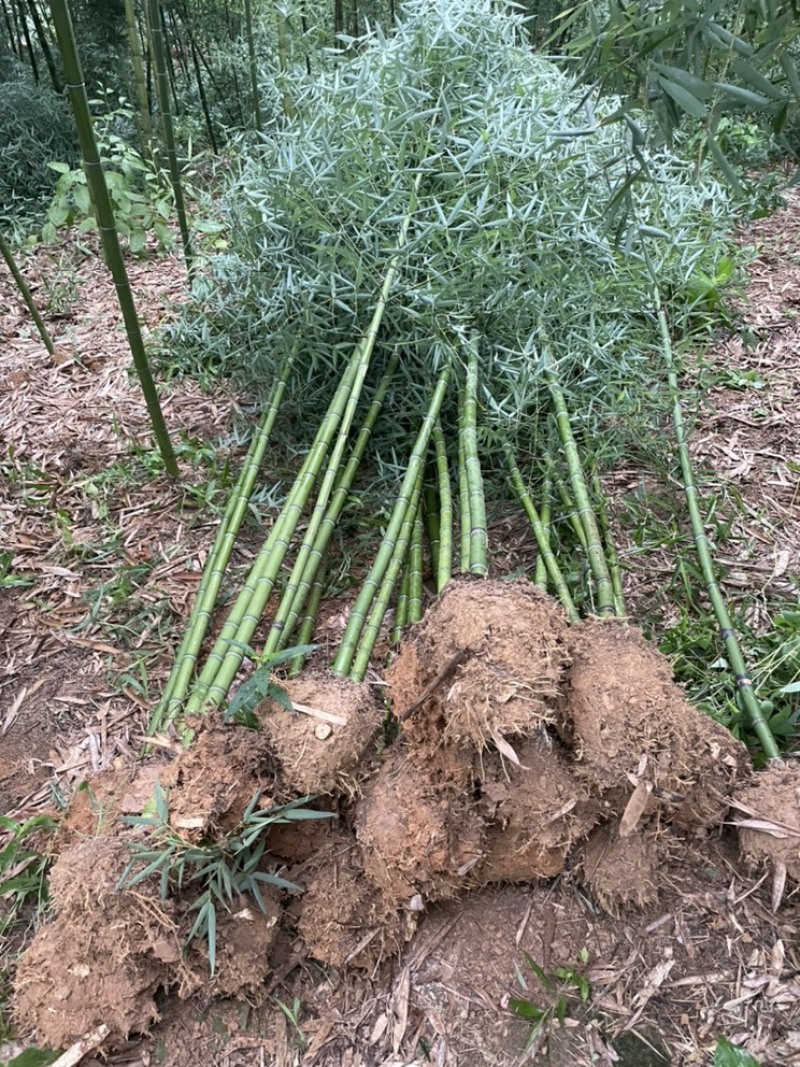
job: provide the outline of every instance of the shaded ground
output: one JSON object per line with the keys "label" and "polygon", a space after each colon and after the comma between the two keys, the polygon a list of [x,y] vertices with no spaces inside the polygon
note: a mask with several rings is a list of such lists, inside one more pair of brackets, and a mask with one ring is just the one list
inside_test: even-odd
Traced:
{"label": "shaded ground", "polygon": [[[427,864],[399,872],[414,888],[438,886],[414,936],[396,959],[372,958],[368,970],[314,962],[294,936],[300,909],[287,905],[284,926],[269,943],[268,973],[245,990],[242,1003],[228,1002],[195,971],[196,990],[186,1000],[156,992],[164,971],[151,977],[161,1020],[146,1039],[135,1038],[111,1053],[111,1063],[236,1064],[495,1064],[515,1062],[525,1044],[528,1026],[508,1010],[508,997],[527,997],[539,1007],[551,1003],[525,962],[524,949],[549,973],[557,967],[581,969],[592,986],[588,1009],[566,982],[568,1027],[544,1027],[556,1063],[614,1062],[609,1047],[626,1031],[669,1049],[672,1064],[709,1064],[717,1036],[728,1035],[771,1064],[800,1062],[795,901],[790,895],[773,913],[774,879],[745,875],[731,831],[719,828],[655,868],[643,911],[619,904],[600,877],[610,844],[595,837],[587,848],[555,835],[553,880],[542,886],[493,886],[437,902],[440,886],[452,885],[452,870]],[[0,546],[20,584],[1,587],[0,642],[0,811],[22,816],[49,808],[54,787],[66,800],[83,779],[104,771],[126,775],[140,751],[146,714],[169,665],[170,621],[186,614],[216,523],[189,492],[158,477],[152,454],[131,451],[130,440],[145,435],[146,419],[104,274],[94,260],[79,262],[83,285],[71,314],[58,323],[63,358],[55,366],[31,333],[5,275],[0,278],[0,436],[3,440]],[[795,594],[800,538],[795,421],[800,339],[793,306],[800,288],[793,245],[800,199],[792,193],[787,211],[752,225],[746,238],[760,246],[747,316],[758,342],[751,351],[730,340],[716,352],[721,380],[693,437],[693,451],[743,496],[728,577],[728,593]],[[169,427],[205,442],[225,432],[237,410],[236,399],[182,382],[163,395]],[[633,613],[659,602],[674,566],[669,551],[644,553],[622,538],[627,590]],[[132,265],[139,306],[153,323],[182,288],[181,266],[169,260]],[[530,845],[503,789],[517,771],[502,759],[488,781],[497,833],[507,833],[505,859]],[[315,899],[329,900],[365,884],[351,845],[333,840],[335,881],[324,881]],[[501,554],[524,561],[531,542],[511,525],[503,526]],[[209,478],[196,445],[182,454],[185,484],[200,486]],[[613,818],[634,817],[636,786],[628,779],[623,796],[608,787]],[[463,758],[451,758],[437,769],[463,793],[467,771]],[[313,885],[315,840],[309,857],[288,857],[300,882]],[[351,921],[357,948],[376,894],[370,892]],[[478,852],[486,862],[485,841],[469,839],[457,856],[456,873]],[[545,714],[547,734],[568,743],[555,702]],[[621,471],[614,480],[621,491],[637,492],[643,473]],[[345,813],[344,826],[370,838],[369,856],[376,856],[375,833]],[[73,846],[95,835],[94,812],[73,833]],[[46,290],[44,257],[30,269],[40,299]],[[429,735],[408,733],[434,761]],[[297,1027],[277,1005],[279,999],[290,1010],[298,998]],[[625,885],[641,885],[641,863],[630,870]],[[523,765],[532,754],[516,739],[511,744]],[[116,464],[110,507],[104,480]],[[396,857],[395,840],[382,831],[378,838]],[[645,1064],[640,1045],[623,1062]],[[672,780],[650,782],[682,797]],[[613,852],[611,868],[624,870],[625,857]],[[181,916],[166,916],[174,938]],[[488,724],[469,720],[467,736]],[[341,623],[333,609],[328,622],[334,633]],[[398,945],[409,930],[396,926]]]}

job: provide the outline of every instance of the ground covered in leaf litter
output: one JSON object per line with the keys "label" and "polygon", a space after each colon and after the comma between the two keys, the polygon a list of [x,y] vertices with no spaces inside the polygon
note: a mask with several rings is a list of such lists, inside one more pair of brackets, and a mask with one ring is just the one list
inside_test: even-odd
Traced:
{"label": "ground covered in leaf litter", "polygon": [[[718,1035],[733,1037],[769,1063],[800,1062],[793,861],[800,817],[794,780],[775,777],[754,793],[740,748],[710,722],[697,716],[670,682],[668,665],[631,631],[593,622],[569,632],[554,605],[514,586],[464,584],[419,627],[390,672],[398,712],[408,711],[399,741],[382,755],[368,742],[380,713],[368,689],[343,714],[354,734],[339,742],[342,723],[325,732],[314,717],[242,742],[212,723],[200,730],[197,746],[173,762],[167,748],[137,771],[148,701],[135,666],[144,654],[153,693],[168,670],[167,623],[185,615],[213,530],[188,496],[134,463],[106,506],[96,483],[114,463],[132,464],[128,435],[144,437],[146,423],[107,281],[87,258],[81,304],[58,326],[60,358],[54,363],[31,336],[13,293],[3,319],[4,548],[22,584],[4,589],[0,787],[6,812],[20,818],[51,806],[54,789],[69,802],[51,879],[55,919],[43,928],[16,977],[17,1007],[24,1024],[65,1043],[98,1014],[119,1033],[149,1025],[149,1034],[112,1043],[111,1062],[232,1063],[509,1063],[520,1057],[529,1027],[507,1008],[511,996],[545,1007],[567,989],[566,1026],[542,1028],[554,1062],[645,1062],[645,1041],[677,1063],[707,1063]],[[140,811],[156,774],[172,787],[172,817],[226,828],[258,784],[268,796],[307,789],[315,773],[340,817],[335,826],[276,836],[273,847],[307,894],[238,913],[221,925],[218,975],[210,983],[202,953],[180,954],[186,901],[161,902],[149,887],[123,896],[109,891],[120,870],[119,814]],[[695,450],[738,486],[752,516],[744,542],[765,584],[785,592],[797,567],[797,508],[788,422],[800,347],[792,309],[798,270],[783,235],[797,230],[795,199],[784,213],[756,224],[749,237],[766,247],[754,266],[749,317],[758,332],[755,353],[730,343],[717,353],[722,370],[756,371],[766,384],[755,396],[721,385],[711,417],[695,431]],[[236,399],[183,383],[164,393],[169,424],[203,440],[223,436],[237,411]],[[179,265],[169,261],[132,264],[141,307],[156,322],[183,284]],[[525,964],[524,950],[550,975],[557,967],[582,969],[592,990],[585,1007],[569,981],[548,995]],[[627,552],[629,599],[647,602],[648,560]],[[111,590],[97,608],[90,592],[117,575],[122,557],[133,570],[117,611]],[[333,706],[329,679],[322,678],[294,698],[310,707]],[[751,874],[739,854],[752,858],[774,840],[777,864]],[[729,441],[726,422],[753,416],[758,435]],[[725,827],[731,797],[751,829]],[[30,267],[41,294],[49,263],[44,253]],[[778,818],[785,837],[767,835],[755,816]],[[724,456],[745,448],[749,466],[726,470]],[[276,1002],[292,1007],[297,997],[300,1034]],[[183,461],[187,482],[199,484],[205,474]],[[527,548],[506,543],[499,554],[523,556]],[[130,633],[131,600],[143,618]],[[516,597],[520,626],[508,608]]]}

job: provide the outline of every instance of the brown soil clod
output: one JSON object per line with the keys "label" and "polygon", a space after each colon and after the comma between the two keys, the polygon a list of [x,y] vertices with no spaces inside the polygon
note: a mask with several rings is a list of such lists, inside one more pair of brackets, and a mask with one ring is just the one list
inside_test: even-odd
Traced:
{"label": "brown soil clod", "polygon": [[751,864],[760,865],[765,861],[773,865],[784,864],[789,877],[796,883],[800,883],[800,765],[793,763],[788,765],[772,764],[737,792],[735,805],[742,853]]}
{"label": "brown soil clod", "polygon": [[572,664],[568,673],[566,697],[559,720],[559,735],[573,748],[577,769],[591,787],[602,792],[612,814],[621,815],[638,780],[646,780],[669,807],[670,818],[688,829],[717,826],[725,814],[734,784],[748,773],[747,751],[729,732],[689,704],[682,690],[673,682],[670,662],[642,637],[640,631],[614,620],[591,619],[570,628],[569,642]]}
{"label": "brown soil clod", "polygon": [[101,1023],[108,1024],[112,1041],[146,1029],[159,1017],[154,998],[159,987],[170,983],[170,965],[181,959],[181,947],[174,923],[151,884],[143,883],[130,891],[116,892],[116,886],[131,856],[126,846],[120,841],[100,836],[63,853],[52,869],[50,882],[55,918],[40,927],[15,975],[14,1013],[25,1027],[35,1027],[43,1044],[57,1048],[67,1046]]}
{"label": "brown soil clod", "polygon": [[318,860],[315,870],[305,882],[305,891],[301,899],[298,930],[312,956],[323,963],[338,967],[349,966],[370,969],[383,959],[395,955],[414,933],[420,912],[412,908],[392,907],[381,893],[377,893],[365,875],[361,852],[355,840],[341,833]]}
{"label": "brown soil clod", "polygon": [[465,877],[482,855],[483,822],[470,800],[431,777],[422,774],[419,766],[407,758],[401,748],[390,753],[366,787],[356,809],[356,833],[362,848],[366,874],[390,902],[402,907],[418,894],[427,902],[455,895],[466,886]]}
{"label": "brown soil clod", "polygon": [[263,734],[276,758],[281,789],[293,795],[331,793],[337,790],[347,793],[356,790],[355,770],[380,728],[383,715],[368,686],[355,684],[326,674],[307,674],[284,685],[292,702],[308,710],[291,712],[274,701],[264,701],[259,709]]}
{"label": "brown soil clod", "polygon": [[484,777],[481,784],[482,804],[488,822],[486,854],[475,874],[475,882],[480,885],[498,882],[532,882],[557,876],[563,872],[567,856],[574,842],[583,837],[599,818],[600,806],[591,801],[583,785],[575,777],[555,742],[544,734],[540,739],[524,739],[516,750],[520,765],[509,764],[496,754],[487,755],[483,760]]}
{"label": "brown soil clod", "polygon": [[641,908],[656,901],[658,894],[658,871],[659,853],[656,835],[639,832],[621,838],[618,824],[612,822],[595,829],[585,843],[580,856],[583,880],[603,907],[612,914],[617,914],[627,906]]}
{"label": "brown soil clod", "polygon": [[[554,702],[567,661],[565,642],[566,621],[561,607],[525,581],[505,582],[463,578],[452,581],[405,643],[389,673],[395,712],[402,719],[407,708],[415,706],[415,712],[407,718],[405,729],[415,746],[428,750],[442,743],[462,743],[482,749],[496,737],[535,733],[543,722],[552,721]],[[420,706],[416,706],[430,685],[455,661],[453,672]]]}

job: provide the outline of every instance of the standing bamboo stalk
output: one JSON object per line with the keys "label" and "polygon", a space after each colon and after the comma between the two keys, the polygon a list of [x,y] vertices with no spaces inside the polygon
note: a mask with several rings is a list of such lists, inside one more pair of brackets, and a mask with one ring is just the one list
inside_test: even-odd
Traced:
{"label": "standing bamboo stalk", "polygon": [[258,80],[258,70],[255,44],[252,5],[254,0],[244,0],[245,24],[247,40],[253,111],[256,132],[262,132],[263,127]]}
{"label": "standing bamboo stalk", "polygon": [[106,263],[113,278],[135,367],[144,395],[157,443],[168,473],[176,478],[179,472],[145,351],[140,327],[117,230],[112,206],[100,159],[92,125],[85,83],[78,54],[67,0],[51,0],[51,9],[69,94],[78,132],[88,184],[96,213]]}
{"label": "standing bamboo stalk", "polygon": [[0,229],[0,252],[8,267],[46,348],[52,356],[55,352],[55,347],[27,284],[14,259],[11,249]]}
{"label": "standing bamboo stalk", "polygon": [[138,119],[144,155],[150,156],[152,152],[152,127],[149,96],[146,84],[140,34],[135,18],[134,0],[124,0],[125,6],[126,24],[129,41],[130,52],[139,109]]}
{"label": "standing bamboo stalk", "polygon": [[166,59],[166,52],[159,0],[148,0],[149,22],[156,88],[161,116],[161,126],[170,174],[187,270],[191,276],[194,264],[194,255],[189,234],[180,169],[177,158],[170,100],[170,87]]}

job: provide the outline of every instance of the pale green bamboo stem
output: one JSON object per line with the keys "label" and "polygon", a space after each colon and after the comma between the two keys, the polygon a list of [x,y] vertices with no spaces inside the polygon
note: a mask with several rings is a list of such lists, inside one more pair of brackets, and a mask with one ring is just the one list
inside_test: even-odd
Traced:
{"label": "pale green bamboo stem", "polygon": [[408,607],[410,574],[409,563],[407,559],[403,572],[400,590],[395,610],[394,622],[390,640],[392,646],[397,646],[401,642],[403,631],[408,621]]}
{"label": "pale green bamboo stem", "polygon": [[452,577],[453,561],[453,501],[449,467],[445,442],[440,420],[436,420],[432,434],[435,453],[439,499],[439,529],[440,533],[438,566],[435,572],[436,589],[439,594]]}
{"label": "pale green bamboo stem", "polygon": [[469,502],[469,484],[467,472],[464,439],[464,398],[463,391],[459,390],[458,471],[459,511],[460,545],[460,558],[459,569],[462,574],[470,573],[471,521]]}
{"label": "pale green bamboo stem", "polygon": [[440,548],[440,511],[438,502],[436,486],[430,483],[426,483],[423,496],[424,523],[429,545],[431,564],[431,570],[434,576],[438,573]]}
{"label": "pale green bamboo stem", "polygon": [[586,535],[586,552],[591,570],[595,580],[599,615],[615,614],[613,587],[595,515],[592,509],[577,447],[573,435],[568,411],[562,390],[548,352],[544,350],[545,374],[554,408],[558,428],[580,519]]}
{"label": "pale green bamboo stem", "polygon": [[409,588],[408,619],[409,623],[419,622],[423,618],[424,602],[424,526],[421,508],[418,508],[411,534],[411,540],[409,554]]}
{"label": "pale green bamboo stem", "polygon": [[216,682],[224,663],[227,674],[238,669],[243,653],[242,649],[233,646],[233,642],[248,645],[268,601],[303,509],[313,490],[314,484],[334,434],[357,368],[355,361],[351,358],[312,445],[293,484],[285,503],[248,575],[246,582],[233,606],[186,704],[186,714],[193,714],[216,707],[227,694],[227,689]]}
{"label": "pale green bamboo stem", "polygon": [[511,445],[506,443],[505,451],[513,486],[528,517],[542,557],[555,592],[564,607],[570,622],[578,622],[579,615],[557,562],[550,546],[548,537],[539,514],[528,492],[518,468]]}
{"label": "pale green bamboo stem", "polygon": [[488,533],[483,479],[478,452],[477,428],[478,342],[473,337],[467,344],[468,356],[466,374],[464,408],[464,455],[467,478],[470,519],[470,560],[469,569],[472,574],[483,575],[488,574]]}
{"label": "pale green bamboo stem", "polygon": [[[295,647],[311,644],[320,606],[327,582],[327,567],[320,566],[315,576],[306,602],[304,614],[301,621],[297,641]],[[295,677],[301,673],[305,663],[305,654],[300,653],[291,660],[289,673],[291,677]]]}
{"label": "pale green bamboo stem", "polygon": [[293,597],[286,625],[290,630],[301,611],[319,565],[323,557],[348,498],[359,466],[367,446],[399,361],[399,354],[393,353],[376,392],[343,473],[339,479],[322,523],[316,535],[304,569]]}
{"label": "pale green bamboo stem", "polygon": [[780,752],[761,710],[746,663],[716,576],[710,542],[704,528],[688,445],[688,438],[683,418],[678,381],[674,363],[671,340],[665,311],[657,299],[659,329],[668,377],[668,382],[673,408],[673,420],[679,454],[685,494],[698,555],[709,598],[712,604],[730,664],[742,702],[765,754],[770,759],[780,759]]}
{"label": "pale green bamboo stem", "polygon": [[619,557],[614,539],[607,508],[606,497],[603,491],[598,472],[595,467],[592,476],[593,488],[597,503],[597,515],[604,543],[606,560],[607,559],[614,592],[615,612],[620,617],[627,617],[627,612],[622,585]]}
{"label": "pale green bamboo stem", "polygon": [[354,683],[363,681],[399,576],[405,559],[409,556],[409,583],[408,622],[413,621],[410,616],[411,610],[411,547],[414,527],[420,510],[425,466],[421,465],[410,499],[407,504],[398,536],[394,544],[392,553],[361,634],[349,677]]}
{"label": "pale green bamboo stem", "polygon": [[[550,535],[551,507],[551,476],[548,470],[544,477],[540,515],[544,535],[549,547]],[[548,582],[547,569],[541,552],[539,552],[536,562],[534,576],[534,584],[544,592],[547,592]]]}
{"label": "pale green bamboo stem", "polygon": [[398,499],[395,504],[390,521],[370,572],[365,581],[350,615],[340,647],[332,668],[335,674],[345,677],[349,675],[358,642],[373,601],[390,561],[420,470],[423,466],[433,426],[438,415],[449,383],[450,371],[448,366],[440,375],[409,461]]}
{"label": "pale green bamboo stem", "polygon": [[185,634],[159,705],[151,721],[148,733],[152,733],[161,729],[175,717],[187,695],[201,646],[206,633],[238,532],[245,514],[286,387],[295,356],[293,352],[285,361],[262,423],[252,441],[235,486],[230,496],[202,577],[195,602]]}

